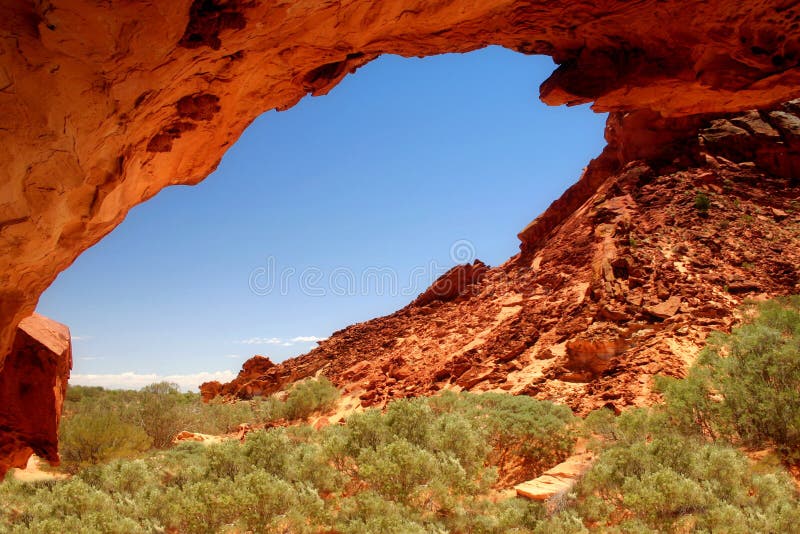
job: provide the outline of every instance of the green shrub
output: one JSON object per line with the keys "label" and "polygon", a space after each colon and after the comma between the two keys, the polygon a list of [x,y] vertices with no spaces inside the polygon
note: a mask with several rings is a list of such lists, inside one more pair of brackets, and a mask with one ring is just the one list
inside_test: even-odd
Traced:
{"label": "green shrub", "polygon": [[709,197],[706,193],[702,192],[698,192],[695,197],[694,202],[694,206],[697,211],[703,214],[707,213],[711,206],[711,201]]}
{"label": "green shrub", "polygon": [[207,403],[196,402],[191,405],[193,414],[190,418],[189,428],[197,432],[216,435],[236,432],[242,423],[258,423],[267,422],[281,417],[281,402],[271,397],[264,399],[255,399],[244,401],[237,401],[231,402],[218,397]]}
{"label": "green shrub", "polygon": [[203,533],[216,533],[221,531],[223,526],[233,524],[241,513],[236,493],[237,487],[234,481],[226,479],[191,482],[181,488],[171,487],[155,496],[152,511],[162,525],[169,529],[174,529],[180,532]]}
{"label": "green shrub", "polygon": [[283,417],[289,420],[296,420],[305,419],[316,412],[324,412],[333,408],[339,397],[339,392],[327,378],[321,377],[316,379],[307,380],[297,383],[289,390],[281,412]]}
{"label": "green shrub", "polygon": [[184,408],[186,401],[176,384],[162,382],[149,385],[141,390],[141,396],[137,405],[136,421],[151,439],[154,447],[159,449],[168,447],[178,432],[185,429],[190,421]]}
{"label": "green shrub", "polygon": [[359,474],[377,493],[390,500],[406,503],[415,497],[415,490],[420,486],[428,485],[437,473],[438,461],[434,455],[401,438],[388,444],[382,445],[375,449],[366,449],[358,458]]}
{"label": "green shrub", "polygon": [[250,470],[252,465],[247,457],[242,454],[241,445],[235,441],[228,441],[222,443],[213,445],[208,447],[204,455],[206,460],[207,472],[206,471],[207,478],[227,479],[234,480],[241,474]]}
{"label": "green shrub", "polygon": [[662,413],[634,410],[617,418],[619,440],[608,442],[595,464],[579,485],[579,498],[573,509],[594,523],[610,527],[618,522],[614,518],[627,517],[625,524],[618,524],[621,532],[673,532],[691,530],[715,532],[783,532],[800,513],[800,507],[792,484],[787,474],[779,472],[759,474],[743,454],[728,445],[708,443],[700,434],[686,436],[669,425]]}
{"label": "green shrub", "polygon": [[326,524],[324,503],[312,487],[304,485],[293,485],[263,471],[256,471],[237,479],[237,485],[240,490],[237,496],[241,512],[236,523],[249,532],[269,534],[275,532],[317,532],[313,525]]}
{"label": "green shrub", "polygon": [[375,492],[365,490],[350,498],[343,500],[341,512],[337,521],[336,530],[345,534],[382,534],[386,533],[427,534],[433,531],[425,527],[413,509],[406,506],[401,503],[385,499]]}
{"label": "green shrub", "polygon": [[774,447],[790,462],[800,461],[800,350],[800,297],[792,297],[759,304],[749,304],[745,310],[745,322],[728,334],[720,334],[712,337],[685,381],[663,380],[662,385],[667,402],[667,411],[679,427],[685,431],[697,429],[714,437],[722,437],[752,448]]}
{"label": "green shrub", "polygon": [[271,474],[278,476],[285,476],[288,470],[289,455],[293,444],[286,431],[280,428],[267,431],[259,431],[248,434],[243,453],[250,464]]}
{"label": "green shrub", "polygon": [[109,410],[100,409],[64,418],[60,431],[60,451],[62,459],[67,467],[73,471],[83,466],[94,465],[114,459],[134,456],[150,448],[151,442],[146,433],[140,428],[124,421],[117,414]]}
{"label": "green shrub", "polygon": [[532,477],[563,460],[570,454],[575,442],[575,427],[577,420],[568,407],[523,396],[515,396],[497,393],[471,394],[454,394],[447,392],[429,400],[434,411],[463,414],[471,424],[482,432],[490,449],[488,461],[502,469],[523,459],[528,468],[527,477]]}

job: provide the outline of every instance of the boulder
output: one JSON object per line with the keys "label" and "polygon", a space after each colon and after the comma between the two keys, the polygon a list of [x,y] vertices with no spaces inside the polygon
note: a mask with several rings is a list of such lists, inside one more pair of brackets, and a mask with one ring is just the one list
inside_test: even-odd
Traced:
{"label": "boulder", "polygon": [[72,363],[71,338],[67,327],[38,314],[34,314],[19,323],[12,349],[0,371],[0,481],[9,467],[25,468],[29,458],[33,453],[55,465],[59,462],[58,447],[58,429]]}

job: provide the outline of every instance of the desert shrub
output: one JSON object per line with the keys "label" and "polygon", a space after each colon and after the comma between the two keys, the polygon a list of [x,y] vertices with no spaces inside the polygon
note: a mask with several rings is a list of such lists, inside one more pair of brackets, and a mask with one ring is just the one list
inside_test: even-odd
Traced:
{"label": "desert shrub", "polygon": [[237,487],[233,480],[222,479],[194,481],[181,487],[170,487],[156,495],[153,501],[151,511],[164,527],[182,532],[203,533],[215,533],[221,531],[223,527],[234,523],[241,512],[236,493]]}
{"label": "desert shrub", "polygon": [[461,414],[483,433],[490,450],[488,461],[502,469],[522,460],[526,464],[529,476],[536,474],[566,458],[574,447],[576,419],[568,407],[527,397],[495,393],[473,394],[455,394],[447,392],[429,400],[434,411]]}
{"label": "desert shrub", "polygon": [[746,306],[744,323],[729,334],[719,334],[712,337],[685,381],[663,380],[662,385],[667,403],[667,411],[677,426],[687,433],[696,428],[715,439],[721,437],[746,446],[756,448],[775,447],[788,461],[795,462],[800,461],[800,344],[800,297],[792,297]]}
{"label": "desert shrub", "polygon": [[783,472],[758,473],[743,454],[729,445],[708,442],[699,434],[687,436],[670,426],[662,413],[639,409],[622,415],[615,420],[620,428],[579,486],[579,498],[573,506],[575,512],[593,523],[618,528],[620,532],[670,532],[691,529],[714,532],[783,532],[798,516],[800,508],[789,478]]}
{"label": "desert shrub", "polygon": [[[340,441],[341,454],[356,457],[364,449],[373,449],[393,439],[391,432],[386,423],[380,410],[376,409],[369,409],[363,412],[351,415],[347,419],[346,428],[342,430],[339,437]],[[424,425],[429,422],[423,420],[418,423]]]}
{"label": "desert shrub", "polygon": [[432,451],[450,456],[456,459],[471,479],[481,478],[483,482],[491,484],[496,477],[496,470],[492,468],[486,468],[486,462],[491,446],[486,437],[485,430],[479,427],[462,414],[456,413],[443,413],[433,419],[429,433],[428,446]]}
{"label": "desert shrub", "polygon": [[260,470],[237,479],[237,485],[240,490],[238,496],[238,504],[242,512],[237,519],[237,524],[248,531],[258,533],[287,532],[315,532],[319,529],[312,526],[326,523],[324,503],[313,487],[301,484],[295,485]]}
{"label": "desert shrub", "polygon": [[446,532],[468,532],[474,534],[518,534],[532,532],[546,515],[545,507],[539,503],[530,501],[526,499],[505,499],[494,502],[483,498],[471,498],[463,501],[461,505],[449,511],[441,520]]}
{"label": "desert shrub", "polygon": [[437,531],[425,526],[419,519],[414,509],[408,507],[401,503],[386,499],[372,491],[364,491],[342,501],[340,513],[336,523],[336,530],[345,534],[382,534],[392,532],[412,534],[427,534]]}
{"label": "desert shrub", "polygon": [[131,423],[124,421],[115,411],[98,409],[89,412],[77,414],[64,419],[60,428],[60,453],[65,464],[72,472],[83,466],[94,465],[116,458],[130,457],[149,449],[151,443],[150,439],[142,429]]}
{"label": "desert shrub", "polygon": [[[3,532],[39,534],[61,534],[65,532],[96,533],[118,532],[123,534],[144,532],[142,524],[130,518],[118,515],[114,511],[115,505],[114,500],[110,495],[90,486],[78,478],[56,483],[39,483],[30,485],[26,489],[28,503],[24,510],[18,509],[19,514],[12,518],[0,516],[0,526]],[[2,492],[7,493],[4,486]],[[16,505],[22,504],[17,500]]]}
{"label": "desert shrub", "polygon": [[325,376],[314,379],[306,380],[295,384],[288,392],[286,399],[280,410],[281,415],[288,420],[294,420],[305,419],[316,412],[324,412],[333,408],[340,395],[338,390]]}
{"label": "desert shrub", "polygon": [[[388,405],[385,414],[377,410],[369,410],[349,417],[345,429],[333,431],[326,444],[335,462],[342,467],[347,463],[347,458],[357,458],[365,450],[378,450],[385,446],[402,440],[435,456],[454,459],[467,478],[482,487],[486,487],[496,481],[496,466],[502,469],[522,463],[527,468],[526,477],[554,465],[569,454],[575,442],[574,427],[576,420],[568,408],[522,396],[518,397],[495,393],[477,394],[445,392],[434,397],[394,401]],[[468,490],[476,491],[477,485]]]}
{"label": "desert shrub", "polygon": [[191,404],[189,409],[191,414],[188,425],[193,431],[215,435],[231,433],[237,431],[239,426],[244,423],[260,423],[270,421],[281,417],[280,411],[281,403],[272,397],[262,399],[253,399],[245,401],[227,401],[221,398],[216,398],[207,403],[197,401]]}
{"label": "desert shrub", "polygon": [[365,449],[358,458],[359,474],[378,493],[388,499],[406,503],[415,498],[415,490],[420,486],[426,485],[437,475],[438,460],[433,454],[401,438],[380,446],[375,449]]}
{"label": "desert shrub", "polygon": [[574,446],[574,428],[570,425],[576,420],[568,407],[541,401],[524,396],[511,396],[500,394],[485,394],[480,399],[481,405],[489,414],[485,421],[489,431],[489,441],[496,456],[496,464],[502,466],[507,461],[510,454],[517,455],[542,470],[566,458]]}
{"label": "desert shrub", "polygon": [[134,496],[145,489],[154,486],[158,483],[157,475],[145,461],[141,459],[127,461],[114,461],[102,466],[95,466],[83,470],[76,476],[94,488],[113,495]]}
{"label": "desert shrub", "polygon": [[707,213],[711,206],[711,201],[709,197],[706,193],[702,192],[698,192],[695,197],[694,202],[694,206],[697,211],[703,214]]}
{"label": "desert shrub", "polygon": [[69,386],[66,394],[65,401],[68,403],[76,403],[84,400],[89,401],[105,396],[106,390],[104,388],[97,386]]}
{"label": "desert shrub", "polygon": [[187,403],[176,384],[163,382],[151,384],[142,389],[140,398],[137,404],[136,421],[151,439],[154,447],[159,449],[168,447],[177,433],[186,428],[190,421],[185,408]]}
{"label": "desert shrub", "polygon": [[206,467],[206,478],[228,479],[233,480],[237,478],[240,474],[247,472],[252,469],[252,464],[246,456],[242,454],[242,448],[238,442],[234,441],[228,441],[210,446],[204,451],[204,455]]}
{"label": "desert shrub", "polygon": [[293,444],[285,429],[278,428],[267,431],[259,431],[248,434],[244,449],[244,455],[253,466],[276,476],[282,476],[286,474],[288,468],[289,454]]}
{"label": "desert shrub", "polygon": [[[318,430],[302,425],[251,432],[243,444],[233,440],[210,446],[187,442],[133,461],[119,460],[81,470],[70,487],[60,480],[40,485],[0,485],[0,531],[47,532],[62,529],[78,532],[141,532],[164,531],[199,532],[249,531],[258,532],[316,532],[334,529],[343,532],[468,532],[479,533],[530,532],[544,514],[541,506],[522,501],[496,502],[487,499],[490,484],[495,480],[495,469],[488,464],[492,448],[488,441],[491,428],[482,396],[455,395],[445,400],[418,399],[391,403],[384,412],[373,410],[351,416],[346,423]],[[142,411],[138,403],[144,396],[155,405],[196,408],[194,396],[179,393],[167,385],[136,392],[79,391],[70,402],[70,417],[74,422],[94,403],[105,406],[104,413],[118,415],[118,420],[139,421],[142,414],[153,414],[153,405]],[[68,499],[50,497],[56,489],[77,493]],[[332,396],[311,394],[315,405]]]}
{"label": "desert shrub", "polygon": [[533,534],[550,534],[554,533],[563,534],[579,534],[588,533],[589,531],[584,525],[582,519],[572,511],[562,511],[544,520],[533,529]]}
{"label": "desert shrub", "polygon": [[331,464],[328,453],[322,444],[320,435],[315,432],[312,440],[302,441],[291,435],[289,431],[283,428],[276,428],[271,430],[253,432],[248,435],[242,453],[249,465],[291,482],[304,483],[317,488],[320,492],[329,493],[340,490],[344,482],[344,475]]}
{"label": "desert shrub", "polygon": [[170,446],[175,435],[182,430],[211,434],[222,434],[235,432],[241,423],[258,423],[282,417],[278,412],[283,404],[273,398],[231,402],[225,402],[220,399],[205,404],[197,393],[181,393],[177,385],[163,382],[149,385],[139,391],[106,390],[102,388],[76,386],[68,388],[65,406],[65,416],[62,420],[62,433],[70,431],[71,418],[88,414],[108,412],[121,422],[141,429],[150,438],[151,446],[162,450]]}

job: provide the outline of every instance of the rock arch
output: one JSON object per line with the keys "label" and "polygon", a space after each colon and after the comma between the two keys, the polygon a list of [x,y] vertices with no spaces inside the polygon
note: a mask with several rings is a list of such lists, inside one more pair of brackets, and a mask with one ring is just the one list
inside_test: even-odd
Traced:
{"label": "rock arch", "polygon": [[33,312],[40,294],[81,253],[121,223],[129,209],[172,184],[196,184],[211,172],[248,124],[264,111],[288,109],[308,94],[323,95],[354,70],[384,53],[417,56],[468,51],[492,44],[531,54],[549,54],[559,66],[541,88],[541,99],[553,105],[593,102],[596,110],[620,112],[611,118],[620,125],[626,112],[635,111],[657,123],[671,117],[765,107],[797,97],[800,92],[800,4],[786,0],[768,2],[721,0],[570,1],[562,0],[185,0],[147,3],[143,0],[43,0],[39,2],[8,2],[0,8],[0,303],[0,370],[10,351],[18,323]]}

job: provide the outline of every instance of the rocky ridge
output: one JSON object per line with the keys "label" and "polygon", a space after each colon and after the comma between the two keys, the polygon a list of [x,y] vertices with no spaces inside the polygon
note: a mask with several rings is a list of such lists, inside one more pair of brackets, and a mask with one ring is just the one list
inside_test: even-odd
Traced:
{"label": "rocky ridge", "polygon": [[[697,117],[665,129],[655,122],[650,136],[638,137],[639,148],[627,141],[625,128],[609,127],[607,151],[589,166],[580,181],[520,235],[522,252],[492,269],[478,263],[454,268],[414,302],[394,314],[344,328],[306,354],[275,365],[263,358],[247,363],[233,383],[202,385],[204,395],[252,396],[270,394],[295,381],[321,373],[365,406],[382,405],[390,399],[431,394],[443,389],[498,390],[560,401],[583,413],[602,405],[616,409],[653,402],[652,384],[654,375],[681,376],[711,331],[730,329],[742,300],[800,292],[800,184],[797,180],[800,134],[796,101],[769,112],[754,112],[721,118]],[[609,122],[617,125],[639,119],[613,116]],[[650,146],[642,140],[670,138],[670,142]]]}

